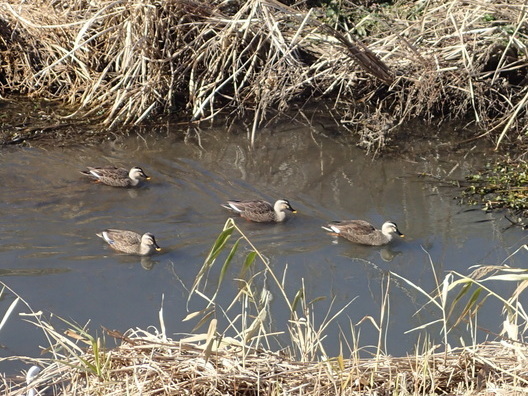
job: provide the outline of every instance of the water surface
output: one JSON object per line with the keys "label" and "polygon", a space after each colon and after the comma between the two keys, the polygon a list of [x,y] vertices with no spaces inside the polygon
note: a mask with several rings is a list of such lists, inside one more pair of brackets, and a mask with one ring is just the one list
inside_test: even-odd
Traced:
{"label": "water surface", "polygon": [[[329,354],[339,354],[338,330],[369,316],[379,320],[389,270],[432,292],[435,284],[433,269],[441,279],[449,270],[468,275],[470,265],[500,263],[527,241],[524,230],[504,229],[508,224],[502,214],[491,214],[459,205],[452,197],[457,191],[419,175],[423,173],[441,177],[460,178],[490,153],[468,146],[454,151],[433,143],[425,150],[373,159],[351,143],[324,128],[297,127],[287,123],[261,133],[253,150],[245,135],[211,131],[195,135],[173,127],[155,128],[149,136],[120,139],[96,147],[3,149],[0,154],[2,188],[0,194],[0,272],[2,281],[28,302],[32,309],[71,320],[100,332],[100,326],[121,331],[131,328],[159,327],[158,312],[162,303],[168,335],[189,332],[197,321],[184,322],[188,291],[211,246],[230,214],[219,206],[225,199],[287,198],[298,212],[283,224],[255,224],[237,219],[237,224],[266,257],[278,275],[286,271],[285,280],[290,301],[304,282],[308,300],[325,297],[316,304],[316,321],[354,300],[328,331],[325,346]],[[402,281],[394,280],[389,286],[387,352],[399,356],[411,351],[419,334],[404,332],[439,316],[431,305],[419,310],[426,300]],[[319,227],[329,220],[365,219],[379,227],[386,220],[395,221],[406,237],[384,248],[359,246],[330,237]],[[164,252],[149,260],[118,254],[110,250],[95,234],[108,227],[153,233]],[[142,188],[130,190],[108,187],[92,183],[78,172],[88,165],[141,166],[153,179]],[[14,314],[0,332],[1,356],[21,355],[38,356],[40,346],[47,347],[41,333]],[[277,293],[272,304],[274,330],[285,331],[289,314]],[[235,294],[242,258],[236,260],[220,294],[228,302]],[[481,315],[480,322],[494,331],[499,331],[500,305],[490,302],[489,315]],[[377,333],[368,320],[361,323],[361,345],[377,344]],[[15,296],[7,292],[0,301],[2,316]],[[522,267],[527,253],[520,252],[507,262]],[[198,310],[206,305],[202,300],[192,299],[188,310]],[[220,268],[212,269],[210,291],[214,291]],[[20,304],[16,313],[30,311]],[[226,322],[220,318],[220,328],[226,328]]]}

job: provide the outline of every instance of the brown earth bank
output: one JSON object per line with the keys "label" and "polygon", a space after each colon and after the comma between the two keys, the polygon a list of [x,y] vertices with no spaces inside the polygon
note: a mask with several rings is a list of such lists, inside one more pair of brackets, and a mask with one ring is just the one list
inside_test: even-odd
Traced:
{"label": "brown earth bank", "polygon": [[18,143],[43,136],[61,137],[75,132],[67,128],[78,119],[105,127],[86,135],[104,136],[161,116],[176,114],[184,121],[201,122],[223,116],[229,120],[252,119],[250,137],[254,142],[261,126],[277,115],[322,101],[332,102],[329,112],[339,124],[357,136],[358,143],[375,152],[400,139],[399,126],[416,119],[438,125],[451,120],[467,120],[476,127],[474,137],[486,138],[497,147],[508,141],[523,145],[525,140],[527,91],[526,18],[524,3],[513,1],[395,1],[389,2],[339,1],[281,2],[274,0],[255,0],[224,2],[190,0],[154,1],[114,1],[28,2],[11,0],[0,3],[0,96],[10,99],[13,94],[60,103],[68,110],[57,123],[50,122],[41,133],[38,123],[4,136],[3,143]]}

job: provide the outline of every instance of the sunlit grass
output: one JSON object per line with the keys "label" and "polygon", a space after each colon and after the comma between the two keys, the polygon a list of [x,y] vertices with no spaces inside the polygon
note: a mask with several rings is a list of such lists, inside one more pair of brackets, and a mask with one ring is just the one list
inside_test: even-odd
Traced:
{"label": "sunlit grass", "polygon": [[[473,138],[488,137],[499,147],[503,141],[525,141],[528,95],[524,84],[527,74],[525,58],[525,27],[528,18],[522,1],[423,1],[416,3],[404,1],[385,2],[367,7],[350,0],[287,4],[278,1],[258,0],[231,2],[194,0],[161,2],[153,0],[122,2],[104,0],[57,2],[8,0],[1,3],[3,51],[2,94],[23,93],[33,98],[56,99],[74,108],[67,120],[93,118],[107,127],[133,125],[172,112],[191,122],[211,121],[220,116],[248,120],[248,136],[253,143],[259,129],[276,115],[300,108],[298,119],[313,117],[302,109],[315,102],[330,101],[325,111],[359,137],[360,144],[370,150],[382,149],[407,122],[418,119],[441,124],[454,119],[469,120],[480,128]],[[12,142],[22,141],[24,134],[12,138]]]}

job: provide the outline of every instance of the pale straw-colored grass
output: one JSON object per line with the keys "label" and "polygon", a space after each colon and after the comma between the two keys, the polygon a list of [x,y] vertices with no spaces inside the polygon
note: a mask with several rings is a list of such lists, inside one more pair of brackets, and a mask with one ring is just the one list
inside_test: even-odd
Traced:
{"label": "pale straw-colored grass", "polygon": [[[440,123],[453,119],[468,120],[481,127],[482,136],[488,136],[498,145],[506,139],[523,138],[526,126],[527,78],[526,21],[525,3],[517,1],[449,1],[399,2],[373,10],[359,7],[348,1],[339,2],[343,13],[356,12],[356,17],[339,23],[325,17],[322,9],[286,6],[275,0],[250,0],[239,2],[208,2],[196,0],[174,0],[163,2],[152,0],[33,2],[11,0],[0,2],[0,55],[3,63],[1,93],[19,92],[38,98],[60,99],[78,109],[71,117],[91,117],[108,126],[133,124],[177,110],[185,120],[198,122],[222,117],[251,119],[248,136],[254,141],[258,128],[271,118],[298,107],[324,100],[332,102],[331,112],[341,124],[357,132],[368,149],[380,149],[393,138],[398,126],[414,118]],[[370,33],[362,38],[356,35],[366,31]]]}
{"label": "pale straw-colored grass", "polygon": [[[448,354],[430,349],[414,356],[401,357],[381,356],[374,359],[345,359],[338,357],[325,361],[304,363],[264,350],[255,351],[242,357],[240,345],[220,342],[207,354],[204,344],[174,341],[158,334],[141,331],[128,331],[119,347],[106,352],[104,357],[108,362],[104,376],[100,377],[86,371],[67,361],[48,361],[44,359],[25,359],[29,364],[44,365],[43,370],[31,385],[45,394],[62,395],[141,395],[163,395],[186,394],[201,395],[250,394],[273,395],[361,395],[373,393],[407,395],[455,394],[460,395],[499,394],[506,395],[523,394],[528,384],[525,368],[526,347],[519,349],[499,343],[489,343],[451,350]],[[0,390],[7,395],[22,395],[29,388],[19,379],[8,379],[0,377]],[[89,349],[83,357],[88,360],[94,357]]]}

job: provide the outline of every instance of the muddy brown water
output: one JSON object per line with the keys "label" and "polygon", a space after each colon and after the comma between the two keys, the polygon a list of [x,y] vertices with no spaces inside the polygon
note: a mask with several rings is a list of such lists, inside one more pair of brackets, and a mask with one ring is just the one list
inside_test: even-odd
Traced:
{"label": "muddy brown water", "polygon": [[[101,333],[100,325],[121,331],[159,325],[158,312],[162,304],[168,336],[175,338],[190,331],[197,321],[182,322],[188,312],[205,307],[205,301],[194,298],[186,309],[188,292],[206,255],[229,215],[219,204],[230,198],[287,198],[298,212],[283,224],[254,224],[237,219],[237,223],[269,261],[274,271],[284,277],[290,301],[304,281],[308,300],[325,297],[314,305],[315,321],[321,323],[328,311],[334,312],[354,300],[327,330],[324,345],[330,355],[339,354],[341,330],[350,342],[350,323],[356,324],[369,315],[378,322],[389,270],[409,280],[430,293],[434,288],[433,266],[440,279],[450,270],[467,275],[475,264],[499,264],[527,241],[525,230],[504,228],[509,224],[502,215],[460,205],[452,198],[456,191],[418,175],[424,173],[442,177],[459,178],[481,163],[488,153],[468,147],[457,150],[441,150],[436,142],[425,143],[419,153],[373,159],[344,139],[326,136],[324,129],[280,125],[259,135],[256,149],[250,149],[245,134],[235,135],[213,130],[183,139],[177,128],[155,128],[149,136],[120,139],[96,147],[54,148],[12,148],[0,150],[0,213],[0,279],[26,301],[33,310],[62,317]],[[391,277],[384,327],[388,334],[385,347],[392,356],[411,352],[420,333],[405,331],[441,317],[431,304],[420,310],[426,299],[404,282]],[[327,220],[362,218],[378,226],[388,219],[395,221],[406,237],[386,247],[363,247],[330,237],[320,228]],[[17,314],[30,312],[20,303],[0,332],[1,356],[23,355],[36,357],[47,344],[41,333]],[[149,260],[118,254],[110,250],[95,234],[108,227],[154,233],[163,252]],[[113,188],[91,183],[78,173],[85,165],[110,165],[126,166],[140,165],[153,179],[142,188],[131,190]],[[289,315],[276,289],[271,307],[272,331],[286,331]],[[501,328],[500,304],[490,301],[478,323],[495,332]],[[227,305],[235,293],[241,260],[235,260],[220,293]],[[379,337],[370,320],[357,325],[360,346],[376,345]],[[0,317],[5,313],[15,296],[6,289],[0,301]],[[508,265],[524,267],[527,252],[521,251],[508,260]],[[20,370],[25,365],[3,362],[0,371]],[[209,274],[212,292],[219,273],[219,264]],[[468,337],[463,328],[453,332],[453,339]],[[278,345],[288,345],[287,336],[278,336]],[[442,340],[437,327],[431,331],[435,339]],[[60,330],[69,327],[52,318]],[[220,330],[228,326],[219,315]]]}

